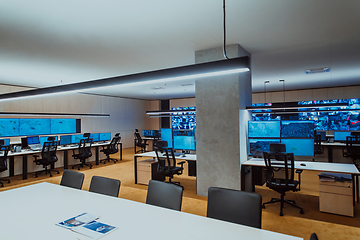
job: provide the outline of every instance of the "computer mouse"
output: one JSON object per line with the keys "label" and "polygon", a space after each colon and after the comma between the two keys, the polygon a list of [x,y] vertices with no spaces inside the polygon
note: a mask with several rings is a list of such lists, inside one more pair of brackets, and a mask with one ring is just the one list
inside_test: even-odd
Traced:
{"label": "computer mouse", "polygon": [[300,166],[306,166],[306,164],[302,163],[301,162]]}

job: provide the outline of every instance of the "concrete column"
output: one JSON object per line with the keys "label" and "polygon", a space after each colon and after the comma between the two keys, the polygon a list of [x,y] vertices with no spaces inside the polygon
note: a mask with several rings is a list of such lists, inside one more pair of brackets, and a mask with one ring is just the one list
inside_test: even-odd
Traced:
{"label": "concrete column", "polygon": [[[245,110],[246,106],[251,106],[252,101],[251,72],[245,72],[236,74],[214,77],[205,78],[196,80],[195,84],[197,116],[197,179],[197,194],[203,196],[207,196],[208,188],[212,186],[217,187],[222,187],[234,189],[240,189],[240,170],[241,162],[247,161],[247,122],[250,118],[250,114]],[[195,52],[195,62],[200,63],[220,60],[224,59],[221,47],[207,50],[199,51]],[[239,44],[227,46],[227,56],[230,58],[247,56],[251,55],[244,49]]]}

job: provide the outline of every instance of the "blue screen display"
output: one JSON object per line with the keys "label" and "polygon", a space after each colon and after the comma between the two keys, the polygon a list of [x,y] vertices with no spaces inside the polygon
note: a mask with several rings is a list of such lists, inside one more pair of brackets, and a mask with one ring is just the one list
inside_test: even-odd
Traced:
{"label": "blue screen display", "polygon": [[19,136],[19,131],[20,123],[19,119],[13,119],[10,118],[6,119],[0,119],[0,136],[3,137],[15,136]]}
{"label": "blue screen display", "polygon": [[257,157],[261,157],[263,156],[263,152],[269,152],[270,150],[270,144],[273,143],[280,143],[280,139],[249,139],[249,155],[255,156]]}
{"label": "blue screen display", "polygon": [[0,140],[4,140],[4,142],[3,146],[11,145],[10,144],[10,139],[2,139]]}
{"label": "blue screen display", "polygon": [[111,133],[110,132],[108,133],[100,133],[99,140],[100,141],[107,141],[111,140]]}
{"label": "blue screen display", "polygon": [[142,132],[142,136],[147,137],[154,137],[154,130],[143,130]]}
{"label": "blue screen display", "polygon": [[27,140],[29,145],[32,144],[39,144],[40,143],[39,138],[39,136],[29,136],[31,137],[27,137]]}
{"label": "blue screen display", "polygon": [[50,130],[51,120],[49,119],[32,119],[28,118],[30,119],[20,119],[20,129],[19,131],[21,136],[33,135],[37,134],[38,135],[43,135],[50,134]]}
{"label": "blue screen display", "polygon": [[248,136],[254,138],[280,138],[280,121],[249,121],[248,123],[248,127],[249,131],[248,132]]}
{"label": "blue screen display", "polygon": [[334,131],[334,141],[339,142],[344,142],[346,141],[346,137],[349,136],[351,136],[351,132],[349,131]]}
{"label": "blue screen display", "polygon": [[64,136],[60,136],[60,145],[67,145],[73,143],[71,142],[72,140],[72,135],[62,135]]}
{"label": "blue screen display", "polygon": [[76,133],[76,119],[51,119],[51,131],[50,129],[51,134],[61,134]]}
{"label": "blue screen display", "polygon": [[93,139],[93,142],[99,142],[100,140],[100,134],[98,133],[93,133],[95,134],[90,134],[90,139]]}
{"label": "blue screen display", "polygon": [[71,142],[75,144],[76,143],[80,143],[81,138],[82,139],[86,139],[86,137],[83,137],[83,134],[78,134],[74,135],[70,135],[72,136],[71,141]]}
{"label": "blue screen display", "polygon": [[[196,127],[196,107],[179,107],[177,108],[172,108],[172,110],[194,110],[194,112],[174,113],[172,113],[172,129],[192,129]],[[189,115],[192,114],[194,115]]]}
{"label": "blue screen display", "polygon": [[[40,142],[43,146],[45,141],[46,143],[48,140],[47,141],[48,137],[50,137],[50,136],[42,136],[40,138]],[[56,136],[52,136],[53,137],[55,137],[55,141],[58,141],[58,137]]]}
{"label": "blue screen display", "polygon": [[281,121],[281,138],[314,138],[314,122],[312,121]]}
{"label": "blue screen display", "polygon": [[314,139],[309,139],[281,139],[281,143],[284,143],[286,147],[286,152],[289,153],[294,153],[294,156],[314,156]]}
{"label": "blue screen display", "polygon": [[194,136],[173,136],[174,145],[174,149],[179,150],[195,150],[195,140]]}
{"label": "blue screen display", "polygon": [[168,142],[168,146],[166,147],[172,148],[173,144],[172,146],[172,129],[170,128],[161,128],[161,139],[162,141],[166,141]]}

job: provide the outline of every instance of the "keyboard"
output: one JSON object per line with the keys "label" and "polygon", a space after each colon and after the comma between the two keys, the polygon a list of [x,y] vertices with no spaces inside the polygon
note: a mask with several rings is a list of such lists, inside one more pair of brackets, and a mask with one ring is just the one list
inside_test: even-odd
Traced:
{"label": "keyboard", "polygon": [[29,147],[33,150],[41,150],[42,148],[42,144],[38,143],[40,144],[30,144]]}

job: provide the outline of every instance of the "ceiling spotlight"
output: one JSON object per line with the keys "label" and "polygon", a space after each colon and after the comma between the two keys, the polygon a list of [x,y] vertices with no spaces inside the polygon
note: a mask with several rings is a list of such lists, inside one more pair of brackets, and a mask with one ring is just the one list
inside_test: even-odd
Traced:
{"label": "ceiling spotlight", "polygon": [[188,84],[181,84],[181,86],[190,86],[195,85],[190,83]]}
{"label": "ceiling spotlight", "polygon": [[150,89],[156,90],[163,89],[165,89],[163,87],[154,87]]}
{"label": "ceiling spotlight", "polygon": [[307,69],[305,71],[306,74],[321,73],[331,72],[330,71],[330,67],[323,67],[323,68]]}

